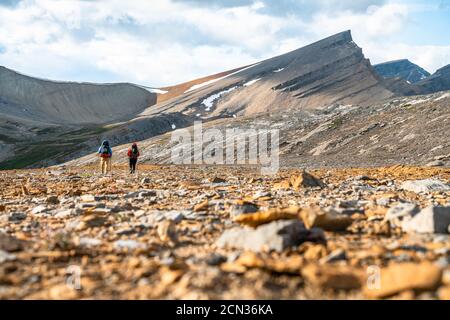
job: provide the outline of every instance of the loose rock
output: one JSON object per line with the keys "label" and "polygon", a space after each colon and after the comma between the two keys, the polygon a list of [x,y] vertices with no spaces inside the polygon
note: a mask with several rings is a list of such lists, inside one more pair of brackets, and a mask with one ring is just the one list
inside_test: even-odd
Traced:
{"label": "loose rock", "polygon": [[244,225],[255,227],[275,220],[290,219],[294,219],[298,218],[298,213],[300,212],[301,208],[293,206],[295,207],[281,208],[274,208],[267,211],[254,213],[252,214],[240,215],[234,218],[234,221]]}
{"label": "loose rock", "polygon": [[287,220],[283,221],[274,221],[270,223],[262,225],[255,229],[243,228],[235,228],[225,231],[217,241],[217,245],[224,248],[227,247],[232,248],[243,249],[257,252],[274,250],[280,252],[287,248],[298,245],[308,239],[309,231],[304,227],[303,223],[297,220]]}
{"label": "loose rock", "polygon": [[14,212],[10,214],[8,220],[11,222],[19,222],[26,219],[27,217],[27,215],[25,213],[21,212]]}
{"label": "loose rock", "polygon": [[419,212],[420,210],[415,204],[411,203],[402,203],[393,207],[388,210],[385,216],[385,221],[389,221],[390,222],[392,226],[401,227],[402,223],[407,220],[409,220]]}
{"label": "loose rock", "polygon": [[59,204],[60,201],[59,200],[57,196],[49,196],[46,198],[46,202],[50,204]]}
{"label": "loose rock", "polygon": [[364,277],[363,273],[359,270],[348,267],[324,266],[315,265],[311,264],[303,268],[301,271],[302,276],[306,278],[308,282],[323,289],[346,290],[359,289],[362,285]]}
{"label": "loose rock", "polygon": [[404,182],[401,186],[401,188],[405,190],[410,191],[417,193],[425,193],[434,192],[449,191],[450,187],[446,184],[439,180],[435,179],[425,179],[421,180],[417,180],[409,181]]}
{"label": "loose rock", "polygon": [[4,234],[0,232],[0,250],[2,250],[8,252],[15,252],[23,250],[25,245],[25,242],[14,237]]}
{"label": "loose rock", "polygon": [[161,241],[165,242],[169,242],[176,243],[178,239],[176,229],[175,223],[171,220],[166,220],[161,222],[160,222],[157,229],[159,237],[160,237]]}
{"label": "loose rock", "polygon": [[412,218],[402,223],[402,229],[407,232],[428,233],[449,233],[450,217],[450,207],[429,206],[421,211]]}
{"label": "loose rock", "polygon": [[235,204],[231,205],[230,210],[230,216],[231,218],[235,218],[240,215],[250,213],[254,213],[258,211],[258,206],[252,203],[243,201]]}
{"label": "loose rock", "polygon": [[317,227],[329,231],[340,231],[344,230],[351,225],[353,221],[351,217],[345,216],[347,215],[338,214],[331,210],[327,211],[322,210],[317,208],[308,208],[301,211],[300,215],[306,227],[309,229]]}
{"label": "loose rock", "polygon": [[371,298],[384,298],[398,293],[403,291],[412,290],[428,290],[435,289],[440,284],[441,280],[442,272],[440,268],[428,262],[424,262],[422,263],[404,263],[394,264],[386,268],[383,268],[377,282],[372,286],[365,288],[365,295]]}

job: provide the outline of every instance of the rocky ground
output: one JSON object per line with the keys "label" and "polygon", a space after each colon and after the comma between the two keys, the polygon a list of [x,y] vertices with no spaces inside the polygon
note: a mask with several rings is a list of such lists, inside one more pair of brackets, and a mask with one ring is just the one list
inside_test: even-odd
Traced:
{"label": "rocky ground", "polygon": [[389,298],[414,299],[450,299],[450,246],[449,235],[450,213],[450,169],[396,166],[366,169],[317,169],[306,172],[299,169],[283,169],[275,176],[261,176],[259,169],[247,167],[209,167],[151,166],[142,166],[138,175],[130,176],[124,167],[115,167],[111,175],[102,177],[94,167],[66,167],[54,169],[0,171],[0,298],[5,299],[136,299],[367,299]]}
{"label": "rocky ground", "polygon": [[[370,106],[342,105],[337,104],[314,110],[287,110],[261,114],[250,117],[240,117],[228,119],[220,119],[203,123],[203,130],[218,129],[226,139],[231,141],[243,134],[228,135],[227,130],[232,129],[246,130],[247,135],[252,135],[251,130],[279,129],[280,163],[285,166],[316,168],[331,167],[362,167],[389,166],[398,164],[432,166],[450,166],[450,98],[450,91],[427,95],[392,99],[381,104],[375,104]],[[152,163],[171,164],[173,147],[182,148],[177,140],[172,142],[173,135],[176,131],[171,132],[138,142],[141,152],[141,161]],[[119,145],[113,142],[114,162],[119,164],[127,162],[127,151],[131,144]],[[70,165],[85,165],[98,161],[95,153],[89,155],[71,160]],[[96,152],[97,145],[91,147],[91,152]],[[224,144],[221,140],[210,145]],[[188,128],[192,135],[193,127]]]}

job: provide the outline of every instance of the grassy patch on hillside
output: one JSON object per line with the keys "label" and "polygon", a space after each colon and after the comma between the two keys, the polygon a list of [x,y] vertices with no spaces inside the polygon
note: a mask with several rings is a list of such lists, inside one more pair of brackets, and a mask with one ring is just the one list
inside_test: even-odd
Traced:
{"label": "grassy patch on hillside", "polygon": [[36,134],[41,135],[51,134],[55,134],[59,131],[61,131],[61,128],[59,127],[49,127],[45,128],[36,130]]}
{"label": "grassy patch on hillside", "polygon": [[[26,143],[21,143],[17,140],[1,135],[0,134],[0,139],[8,143],[15,144],[16,148],[14,157],[0,163],[0,170],[20,169],[32,166],[40,163],[46,160],[61,160],[79,150],[81,144],[92,139],[96,138],[103,133],[109,130],[108,128],[100,127],[90,127],[66,132],[48,139],[41,141],[37,140]],[[45,129],[39,133],[42,134],[53,134],[53,127],[49,130]]]}
{"label": "grassy patch on hillside", "polygon": [[85,137],[93,135],[99,135],[108,131],[111,128],[101,127],[88,127],[90,128],[85,128],[73,131],[71,131],[61,134],[60,137],[68,138],[73,139],[71,138],[76,138]]}
{"label": "grassy patch on hillside", "polygon": [[334,119],[330,125],[329,124],[329,129],[335,129],[339,127],[344,123],[344,119],[343,117],[339,117],[339,118]]}
{"label": "grassy patch on hillside", "polygon": [[6,161],[0,163],[0,169],[6,170],[10,169],[14,169],[23,168],[34,164],[40,161],[50,158],[55,155],[55,146],[40,145],[42,146],[32,146],[20,148],[16,153],[16,157]]}
{"label": "grassy patch on hillside", "polygon": [[6,143],[13,143],[18,141],[17,139],[1,134],[0,135],[0,141],[2,141]]}

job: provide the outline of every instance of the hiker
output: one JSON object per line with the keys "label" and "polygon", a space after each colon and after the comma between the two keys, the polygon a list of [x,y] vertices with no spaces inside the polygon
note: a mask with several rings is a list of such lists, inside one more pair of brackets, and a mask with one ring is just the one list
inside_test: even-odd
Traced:
{"label": "hiker", "polygon": [[101,166],[102,174],[110,173],[111,169],[111,165],[112,149],[111,149],[108,141],[104,140],[98,151],[98,153],[101,159]]}
{"label": "hiker", "polygon": [[128,151],[129,164],[130,170],[130,174],[134,174],[136,171],[136,166],[138,158],[140,155],[138,148],[136,143],[133,143],[131,147]]}

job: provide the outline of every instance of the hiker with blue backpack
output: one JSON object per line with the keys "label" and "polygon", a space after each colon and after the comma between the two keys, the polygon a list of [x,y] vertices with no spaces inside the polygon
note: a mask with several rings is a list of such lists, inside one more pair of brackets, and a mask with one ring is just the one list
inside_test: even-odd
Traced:
{"label": "hiker with blue backpack", "polygon": [[110,173],[111,169],[111,164],[112,150],[107,140],[104,140],[98,151],[101,161],[101,166],[102,174]]}

